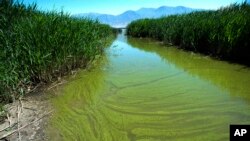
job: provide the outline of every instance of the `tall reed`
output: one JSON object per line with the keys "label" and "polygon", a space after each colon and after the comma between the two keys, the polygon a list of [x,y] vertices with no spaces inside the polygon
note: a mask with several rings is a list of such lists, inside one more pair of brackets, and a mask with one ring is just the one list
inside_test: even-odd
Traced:
{"label": "tall reed", "polygon": [[181,48],[210,55],[219,58],[229,60],[248,65],[250,65],[250,54],[250,39],[249,41],[250,33],[250,5],[245,2],[241,4],[233,4],[227,7],[214,11],[201,11],[195,12],[188,14],[178,15],[174,15],[157,19],[144,19],[135,21],[128,25],[127,30],[127,34],[131,36],[138,37],[148,37],[156,39],[162,41],[167,44],[172,44],[180,47]]}
{"label": "tall reed", "polygon": [[103,25],[96,21],[88,19],[78,19],[70,17],[69,15],[62,12],[42,12],[37,10],[35,5],[26,6],[20,3],[14,3],[13,0],[1,0],[0,3],[0,102],[11,100],[11,96],[14,97],[24,94],[28,92],[39,83],[47,83],[56,79],[56,78],[69,72],[73,69],[80,67],[84,67],[88,62],[94,59],[96,55],[101,54],[107,40],[113,31],[112,28],[107,25]]}

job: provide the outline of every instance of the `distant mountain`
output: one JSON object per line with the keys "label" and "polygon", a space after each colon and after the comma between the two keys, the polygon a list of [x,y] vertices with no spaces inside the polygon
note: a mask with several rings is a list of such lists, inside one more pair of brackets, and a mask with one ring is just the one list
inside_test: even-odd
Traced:
{"label": "distant mountain", "polygon": [[142,8],[136,11],[129,10],[121,14],[116,16],[114,15],[103,14],[95,13],[84,13],[72,15],[75,17],[82,18],[86,18],[97,19],[101,22],[107,24],[108,24],[114,27],[124,27],[128,25],[131,22],[138,19],[147,18],[159,18],[159,17],[171,15],[176,14],[190,13],[191,12],[200,10],[202,9],[194,9],[186,7],[180,6],[174,7],[162,6],[158,8]]}

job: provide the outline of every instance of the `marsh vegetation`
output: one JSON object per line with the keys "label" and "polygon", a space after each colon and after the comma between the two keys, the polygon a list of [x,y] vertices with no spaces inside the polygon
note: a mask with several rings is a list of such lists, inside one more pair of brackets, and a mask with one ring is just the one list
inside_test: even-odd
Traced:
{"label": "marsh vegetation", "polygon": [[105,45],[110,38],[114,30],[107,25],[100,24],[99,22],[87,19],[80,19],[72,18],[69,14],[62,12],[42,12],[37,10],[36,5],[32,5],[26,6],[21,3],[16,3],[12,0],[1,0],[0,3],[0,102],[5,102],[10,101],[14,98],[24,94],[30,91],[39,84],[51,82],[65,74],[76,68],[83,67],[90,61],[94,59],[97,55],[101,54]]}
{"label": "marsh vegetation", "polygon": [[135,21],[128,25],[127,30],[127,34],[134,37],[147,37],[162,41],[166,44],[169,44],[177,46],[183,49],[199,52],[204,54],[213,56],[220,59],[224,59],[248,65],[250,65],[249,61],[250,59],[250,39],[249,41],[250,33],[250,5],[245,2],[241,4],[233,4],[215,11],[201,11],[190,13],[191,14],[174,15],[157,19],[144,19]]}

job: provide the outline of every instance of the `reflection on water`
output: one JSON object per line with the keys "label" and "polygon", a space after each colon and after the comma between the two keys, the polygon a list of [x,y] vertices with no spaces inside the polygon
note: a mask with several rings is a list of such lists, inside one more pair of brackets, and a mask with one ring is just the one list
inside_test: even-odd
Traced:
{"label": "reflection on water", "polygon": [[118,37],[107,51],[107,58],[100,61],[98,66],[88,71],[83,71],[77,74],[75,78],[69,79],[69,83],[62,88],[61,95],[53,99],[54,106],[56,111],[51,120],[48,130],[48,134],[51,140],[75,140],[98,141],[143,141],[178,140],[182,141],[205,140],[229,140],[229,124],[250,124],[250,89],[247,84],[250,84],[250,70],[239,65],[235,65],[213,60],[207,57],[179,50],[169,47],[164,47],[152,41],[143,39],[128,39],[123,35],[119,35]]}

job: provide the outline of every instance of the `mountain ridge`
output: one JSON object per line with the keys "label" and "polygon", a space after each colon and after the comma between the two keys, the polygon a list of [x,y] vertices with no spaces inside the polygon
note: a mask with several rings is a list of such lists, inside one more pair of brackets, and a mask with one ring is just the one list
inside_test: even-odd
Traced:
{"label": "mountain ridge", "polygon": [[168,6],[160,6],[162,7],[154,8],[141,8],[137,10],[133,11],[134,10],[128,10],[118,15],[104,14],[96,13],[90,12],[92,13],[81,13],[72,15],[73,17],[82,18],[98,19],[101,23],[107,24],[113,27],[125,27],[131,22],[138,19],[149,18],[159,18],[159,17],[177,14],[191,13],[189,12],[204,10],[202,9],[195,9],[187,7],[181,6],[172,7]]}

